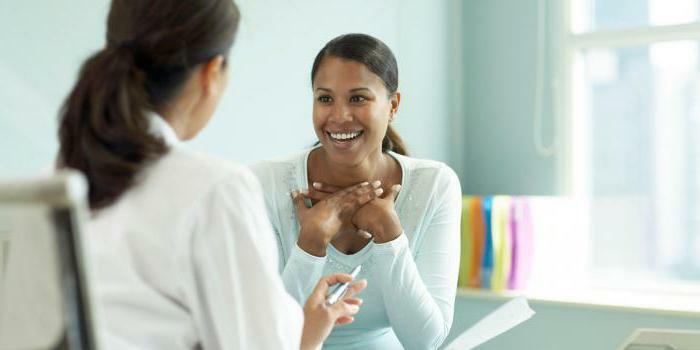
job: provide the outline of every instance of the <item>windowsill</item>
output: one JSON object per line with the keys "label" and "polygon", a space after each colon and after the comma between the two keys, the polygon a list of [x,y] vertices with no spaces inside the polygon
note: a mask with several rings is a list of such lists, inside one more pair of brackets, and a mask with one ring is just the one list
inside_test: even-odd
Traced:
{"label": "windowsill", "polygon": [[588,291],[547,293],[534,291],[513,291],[495,292],[486,290],[467,288],[459,288],[457,295],[468,298],[492,300],[506,300],[516,296],[525,296],[530,303],[602,309],[627,312],[660,314],[669,316],[700,317],[700,296],[694,295],[673,294],[619,291],[615,290],[594,290]]}

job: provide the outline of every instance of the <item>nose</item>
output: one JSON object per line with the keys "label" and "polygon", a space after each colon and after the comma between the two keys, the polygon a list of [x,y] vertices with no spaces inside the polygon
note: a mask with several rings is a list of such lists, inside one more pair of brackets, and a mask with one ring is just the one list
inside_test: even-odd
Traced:
{"label": "nose", "polygon": [[352,111],[347,105],[343,104],[336,104],[332,110],[331,114],[329,119],[339,124],[345,122],[352,121],[354,118]]}

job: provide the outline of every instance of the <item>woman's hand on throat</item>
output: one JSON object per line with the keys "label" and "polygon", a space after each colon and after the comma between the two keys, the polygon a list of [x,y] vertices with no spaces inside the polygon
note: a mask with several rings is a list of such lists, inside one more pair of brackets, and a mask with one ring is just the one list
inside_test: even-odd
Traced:
{"label": "woman's hand on throat", "polygon": [[[382,196],[383,191],[379,192],[377,197],[363,205],[359,209],[355,211],[351,219],[350,224],[344,220],[341,225],[345,230],[349,227],[357,230],[362,235],[372,235],[375,243],[379,244],[391,241],[400,236],[403,231],[398,215],[395,210],[394,204],[402,185],[396,184],[390,188],[388,192]],[[344,189],[335,186],[314,182],[308,193],[308,197],[321,202],[330,196]],[[382,184],[378,181],[371,183],[377,187]]]}
{"label": "woman's hand on throat", "polygon": [[291,195],[297,212],[297,216],[300,224],[300,234],[297,243],[299,247],[308,253],[317,256],[325,256],[327,246],[335,236],[339,234],[347,223],[352,223],[352,218],[359,209],[382,194],[383,190],[375,183],[364,182],[357,185],[349,187],[325,196],[311,207],[307,207],[305,199],[319,199],[313,191],[292,191]]}

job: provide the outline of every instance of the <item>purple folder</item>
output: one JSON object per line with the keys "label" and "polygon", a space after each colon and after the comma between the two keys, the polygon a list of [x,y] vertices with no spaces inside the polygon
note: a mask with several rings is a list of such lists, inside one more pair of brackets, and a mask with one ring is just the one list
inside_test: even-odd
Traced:
{"label": "purple folder", "polygon": [[525,288],[530,275],[534,242],[532,220],[530,210],[530,205],[528,199],[524,197],[514,197],[511,203],[510,211],[511,209],[510,221],[512,249],[511,272],[508,282],[508,288],[512,290],[523,289]]}

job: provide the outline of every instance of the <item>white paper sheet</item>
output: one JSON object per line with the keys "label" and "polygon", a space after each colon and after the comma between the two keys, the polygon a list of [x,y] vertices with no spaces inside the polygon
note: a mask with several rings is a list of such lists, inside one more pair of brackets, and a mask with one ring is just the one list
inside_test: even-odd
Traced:
{"label": "white paper sheet", "polygon": [[461,334],[448,345],[444,350],[466,350],[471,349],[505,332],[532,317],[535,313],[529,306],[527,300],[523,297],[517,297],[504,304],[483,318],[473,326]]}

